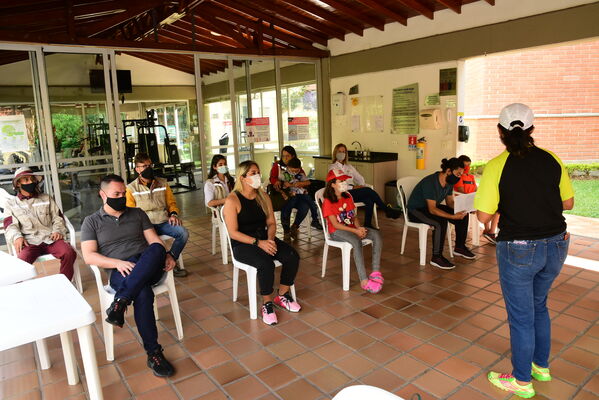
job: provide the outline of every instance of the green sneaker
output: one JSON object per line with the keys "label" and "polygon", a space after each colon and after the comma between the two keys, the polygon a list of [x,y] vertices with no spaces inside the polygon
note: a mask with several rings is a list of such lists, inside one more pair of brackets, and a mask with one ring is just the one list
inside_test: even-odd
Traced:
{"label": "green sneaker", "polygon": [[504,374],[496,372],[491,371],[488,375],[488,379],[490,383],[491,383],[499,389],[513,393],[523,398],[531,398],[535,396],[535,392],[532,383],[530,383],[527,385],[519,385],[516,380],[514,376],[510,374]]}
{"label": "green sneaker", "polygon": [[544,368],[540,367],[533,362],[532,365],[532,369],[531,373],[532,377],[538,381],[542,381],[544,382],[551,381],[552,379],[549,368]]}

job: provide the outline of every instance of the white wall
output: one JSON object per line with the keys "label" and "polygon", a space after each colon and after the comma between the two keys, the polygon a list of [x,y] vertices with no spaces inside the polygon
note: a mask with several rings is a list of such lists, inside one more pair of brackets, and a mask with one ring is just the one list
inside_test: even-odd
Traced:
{"label": "white wall", "polygon": [[[332,115],[332,140],[333,146],[341,141],[352,149],[351,143],[356,140],[360,141],[364,147],[372,151],[387,152],[396,152],[399,156],[397,177],[410,176],[425,176],[439,169],[441,158],[455,156],[457,137],[456,130],[457,122],[453,117],[449,127],[444,123],[440,130],[421,130],[418,137],[426,136],[428,151],[425,170],[416,170],[416,152],[408,150],[408,135],[391,134],[391,125],[392,89],[414,83],[419,83],[419,100],[420,109],[427,108],[441,108],[448,98],[455,99],[455,96],[441,97],[441,106],[424,106],[424,97],[439,92],[439,69],[457,67],[457,61],[453,61],[420,66],[331,79],[331,93],[343,92],[347,95],[350,87],[359,84],[360,96],[383,95],[384,133],[352,133],[351,128],[349,106],[349,95],[347,99],[346,112],[343,116]],[[333,149],[326,149],[326,153],[330,154]]]}
{"label": "white wall", "polygon": [[333,39],[329,40],[328,47],[332,56],[378,47],[394,43],[482,26],[525,17],[592,3],[597,0],[496,0],[495,6],[491,6],[485,1],[480,1],[462,6],[462,13],[458,14],[448,9],[436,12],[433,20],[420,16],[409,18],[406,27],[397,22],[386,24],[383,31],[373,28],[365,29],[362,37],[352,33],[345,36],[345,40]]}

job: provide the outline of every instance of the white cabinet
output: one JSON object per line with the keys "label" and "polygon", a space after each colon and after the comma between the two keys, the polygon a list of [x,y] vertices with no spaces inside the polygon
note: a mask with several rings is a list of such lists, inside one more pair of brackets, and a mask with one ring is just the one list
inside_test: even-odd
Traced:
{"label": "white cabinet", "polygon": [[[375,191],[382,197],[384,197],[385,191],[385,183],[397,179],[397,161],[371,162],[364,162],[352,161],[351,163],[364,178],[367,184],[373,185]],[[322,180],[324,181],[328,172],[328,168],[331,163],[331,159],[314,158],[315,172],[315,179]]]}

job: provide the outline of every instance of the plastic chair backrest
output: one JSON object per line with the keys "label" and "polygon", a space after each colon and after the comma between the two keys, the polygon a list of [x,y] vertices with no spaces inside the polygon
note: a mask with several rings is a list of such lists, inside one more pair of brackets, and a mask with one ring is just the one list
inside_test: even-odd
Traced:
{"label": "plastic chair backrest", "polygon": [[0,208],[4,209],[6,201],[14,196],[9,194],[5,189],[1,188],[0,189]]}
{"label": "plastic chair backrest", "polygon": [[324,196],[323,198],[325,188],[323,188],[318,190],[315,194],[316,205],[317,205],[319,216],[321,220],[321,224],[323,228],[324,236],[325,234],[325,239],[330,241],[331,240],[329,231],[328,230],[328,224],[326,220],[323,215],[322,208],[322,204],[324,201]]}
{"label": "plastic chair backrest", "polygon": [[400,199],[400,204],[405,220],[405,221],[409,222],[409,219],[407,209],[407,203],[410,196],[415,186],[420,182],[421,178],[411,176],[398,179],[396,183]]}
{"label": "plastic chair backrest", "polygon": [[[221,207],[221,208],[218,213],[220,221],[221,221],[223,228],[224,226],[224,231],[226,235],[228,243],[230,249],[232,249],[231,240],[226,223],[224,219],[224,207]],[[231,251],[231,255],[233,258],[234,259],[233,253]]]}

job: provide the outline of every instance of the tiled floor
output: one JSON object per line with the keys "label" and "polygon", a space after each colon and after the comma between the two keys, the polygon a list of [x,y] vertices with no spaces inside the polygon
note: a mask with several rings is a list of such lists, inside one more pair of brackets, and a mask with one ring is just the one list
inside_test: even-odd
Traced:
{"label": "tiled floor", "polygon": [[[210,255],[210,217],[200,216],[186,220],[186,224],[192,233],[184,254],[189,276],[178,280],[177,289],[183,317],[185,340],[178,343],[167,297],[160,297],[160,340],[167,356],[176,366],[178,373],[169,380],[154,378],[148,369],[130,311],[125,328],[115,330],[115,362],[107,362],[103,348],[101,324],[96,324],[95,340],[105,399],[287,399],[329,399],[344,386],[361,383],[382,387],[407,399],[414,393],[420,393],[423,399],[450,399],[469,400],[510,398],[503,392],[492,389],[485,378],[489,369],[509,370],[509,332],[498,279],[493,247],[487,244],[474,249],[479,257],[471,262],[456,258],[457,268],[449,272],[418,264],[416,231],[410,232],[405,255],[399,255],[402,223],[381,218],[381,226],[384,237],[383,268],[386,281],[382,294],[366,294],[359,288],[352,264],[352,290],[345,292],[341,290],[340,254],[337,249],[330,249],[326,278],[321,278],[322,233],[315,231],[311,241],[303,234],[296,246],[302,258],[296,288],[304,310],[294,315],[278,311],[280,324],[274,327],[249,319],[247,291],[243,271],[240,286],[240,299],[234,304],[231,299],[232,267],[221,263],[219,254]],[[556,379],[548,383],[535,383],[538,399],[599,399],[599,273],[566,266],[554,285],[549,301],[553,323],[552,372]],[[53,367],[41,372],[32,344],[0,353],[0,399],[82,399],[86,397],[85,383],[67,386],[59,338],[52,338],[49,342]],[[599,240],[573,236],[570,254],[599,260]],[[97,292],[91,273],[84,267],[85,298],[99,311]],[[57,266],[48,264],[40,267],[53,271]],[[2,320],[2,329],[10,329],[8,322]]]}

